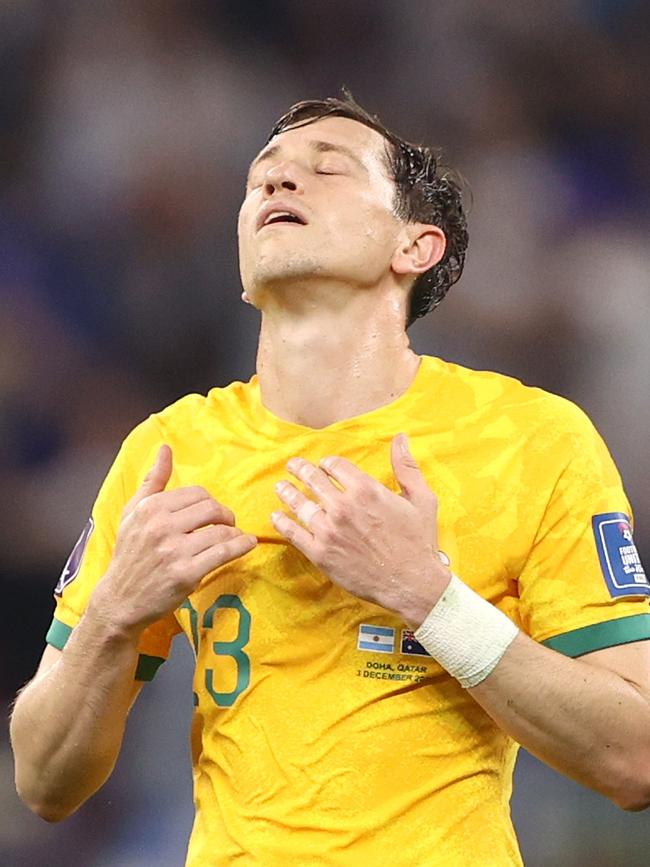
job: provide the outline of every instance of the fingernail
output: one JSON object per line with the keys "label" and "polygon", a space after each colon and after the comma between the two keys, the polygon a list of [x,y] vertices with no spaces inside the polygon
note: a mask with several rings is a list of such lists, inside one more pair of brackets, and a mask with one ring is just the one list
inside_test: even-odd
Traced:
{"label": "fingernail", "polygon": [[287,467],[291,472],[295,472],[299,467],[299,460],[296,458],[291,458],[287,463]]}
{"label": "fingernail", "polygon": [[410,457],[410,453],[407,436],[403,433],[399,435],[399,448],[402,455],[406,457]]}
{"label": "fingernail", "polygon": [[287,483],[284,481],[279,481],[274,484],[274,489],[278,494],[282,492],[282,491],[285,487]]}
{"label": "fingernail", "polygon": [[331,469],[333,462],[333,458],[331,457],[326,457],[319,462],[322,467],[327,470]]}

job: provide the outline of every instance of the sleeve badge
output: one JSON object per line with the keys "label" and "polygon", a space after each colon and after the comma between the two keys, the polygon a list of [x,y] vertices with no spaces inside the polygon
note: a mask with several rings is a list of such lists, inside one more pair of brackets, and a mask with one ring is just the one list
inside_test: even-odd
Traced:
{"label": "sleeve badge", "polygon": [[650,585],[633,540],[631,524],[628,515],[618,512],[593,515],[592,524],[597,552],[607,587],[612,598],[643,595],[650,595]]}
{"label": "sleeve badge", "polygon": [[95,526],[92,516],[86,524],[70,555],[67,560],[53,593],[57,596],[62,596],[64,590],[77,576],[80,570],[84,554],[89,540]]}

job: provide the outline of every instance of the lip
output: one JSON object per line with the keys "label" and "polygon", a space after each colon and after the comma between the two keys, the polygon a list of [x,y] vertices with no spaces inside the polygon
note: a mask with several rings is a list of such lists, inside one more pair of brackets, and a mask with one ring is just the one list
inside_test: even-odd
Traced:
{"label": "lip", "polygon": [[275,212],[286,212],[298,218],[302,222],[299,224],[288,223],[284,225],[307,225],[307,221],[304,214],[292,204],[285,202],[276,201],[265,204],[259,211],[256,222],[256,232],[259,232],[264,226],[264,224],[269,215]]}

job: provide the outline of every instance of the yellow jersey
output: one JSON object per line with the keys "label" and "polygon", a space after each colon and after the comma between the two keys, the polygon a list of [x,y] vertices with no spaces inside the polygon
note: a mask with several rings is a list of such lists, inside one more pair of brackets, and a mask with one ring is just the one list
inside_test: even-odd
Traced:
{"label": "yellow jersey", "polygon": [[273,484],[287,476],[286,461],[297,454],[315,462],[328,455],[341,455],[396,492],[389,454],[391,438],[404,431],[423,473],[439,499],[439,547],[461,579],[504,612],[530,637],[570,656],[650,637],[649,587],[631,540],[629,507],[611,456],[586,416],[572,403],[496,373],[472,371],[425,355],[410,389],[390,404],[317,430],[279,419],[262,405],[257,378],[184,398],[143,422],[128,436],[98,496],[92,516],[59,581],[55,617],[46,640],[61,649],[110,561],[123,506],[137,489],[163,442],[173,448],[175,471],[168,487],[202,485],[235,513],[238,527],[257,536],[260,544],[246,556],[219,569],[215,580],[201,583],[180,608],[142,633],[137,679],[150,679],[169,651],[173,636],[184,631],[197,656],[194,679],[193,762],[196,813],[186,867],[245,865],[313,867],[434,867],[507,867],[522,864],[510,815],[512,773],[518,746],[425,651],[397,615],[349,594],[331,581],[274,531],[269,514],[279,507]]}

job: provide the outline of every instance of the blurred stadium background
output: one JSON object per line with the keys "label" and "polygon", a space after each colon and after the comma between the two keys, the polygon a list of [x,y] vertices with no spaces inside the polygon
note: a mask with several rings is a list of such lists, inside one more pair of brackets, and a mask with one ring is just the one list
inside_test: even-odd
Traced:
{"label": "blurred stadium background", "polygon": [[[345,82],[363,104],[411,139],[439,143],[473,189],[467,274],[438,311],[412,328],[416,348],[472,366],[495,369],[568,396],[589,412],[615,455],[636,510],[638,543],[650,563],[650,244],[650,6],[640,0],[525,0],[511,4],[473,0],[187,0],[58,0],[0,0],[0,576],[4,616],[0,637],[0,697],[6,705],[37,664],[51,612],[51,589],[89,511],[94,494],[124,435],[138,420],[188,391],[201,391],[252,374],[258,314],[239,301],[235,223],[248,162],[263,143],[273,120],[296,99],[335,94]],[[0,731],[0,864],[7,867],[180,867],[192,816],[187,730],[191,703],[188,653],[179,640],[174,657],[144,694],[129,723],[123,756],[112,780],[75,818],[51,827],[28,814],[14,795],[6,726]],[[650,814],[625,814],[522,754],[512,807],[527,867],[639,867],[650,864]]]}

